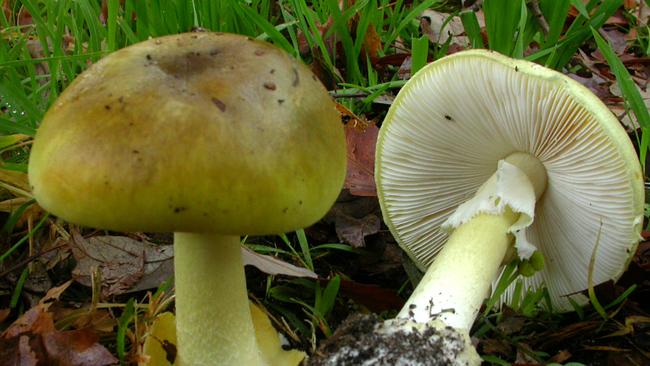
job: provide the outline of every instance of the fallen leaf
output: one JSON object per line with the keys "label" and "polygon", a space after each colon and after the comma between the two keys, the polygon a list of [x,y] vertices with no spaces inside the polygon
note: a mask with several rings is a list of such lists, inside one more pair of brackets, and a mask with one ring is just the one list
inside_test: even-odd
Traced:
{"label": "fallen leaf", "polygon": [[374,167],[375,147],[379,130],[375,124],[369,124],[362,129],[358,128],[359,122],[355,125],[348,122],[345,129],[347,146],[348,165],[346,178],[344,188],[349,189],[351,194],[359,196],[376,196],[376,188],[374,178]]}
{"label": "fallen leaf", "polygon": [[650,242],[646,241],[639,244],[636,254],[633,258],[634,263],[640,268],[646,271],[650,271]]}
{"label": "fallen leaf", "polygon": [[65,366],[101,366],[114,364],[119,361],[104,347],[98,343],[99,337],[93,332],[87,329],[78,329],[80,330],[60,331],[53,331],[42,334],[42,341],[50,364]]}
{"label": "fallen leaf", "polygon": [[604,30],[600,33],[608,40],[614,51],[618,55],[624,54],[628,46],[628,42],[625,34],[615,29],[610,30]]}
{"label": "fallen leaf", "polygon": [[411,75],[412,64],[412,60],[411,56],[407,56],[400,65],[397,72],[398,77],[402,80],[406,80],[410,79]]}
{"label": "fallen leaf", "polygon": [[53,284],[50,278],[46,268],[44,264],[40,261],[36,260],[31,263],[31,270],[30,274],[28,278],[24,284],[24,288],[32,292],[41,294],[47,292],[51,288]]}
{"label": "fallen leaf", "polygon": [[[28,178],[26,173],[10,170],[0,168],[0,181],[11,186],[11,187],[16,188],[24,192],[31,192],[31,189],[29,185]],[[25,195],[29,197],[29,194]],[[13,192],[16,193],[15,189]]]}
{"label": "fallen leaf", "polygon": [[559,350],[554,356],[549,359],[549,363],[564,363],[568,360],[573,356],[572,353],[567,350]]}
{"label": "fallen leaf", "polygon": [[31,332],[36,328],[43,330],[51,319],[52,318],[51,314],[47,312],[53,301],[58,299],[63,292],[69,287],[72,282],[71,280],[59,286],[50,289],[37,305],[31,308],[9,326],[0,336],[5,339],[7,339],[18,336],[24,333]]}
{"label": "fallen leaf", "polygon": [[316,279],[319,278],[317,274],[305,268],[295,266],[295,265],[288,263],[274,257],[257,253],[245,247],[242,247],[242,260],[245,265],[251,265],[257,268],[261,271],[268,274],[275,275],[280,274],[295,277],[304,277]]}
{"label": "fallen leaf", "polygon": [[176,327],[174,314],[170,312],[164,312],[156,317],[145,334],[144,341],[137,355],[138,365],[145,366],[163,366],[172,365],[175,361],[177,353],[176,348],[177,341],[176,336]]}
{"label": "fallen leaf", "polygon": [[502,310],[502,318],[497,327],[503,334],[508,335],[515,334],[521,331],[526,324],[527,318],[514,312],[514,311],[507,307]]}
{"label": "fallen leaf", "polygon": [[21,336],[7,340],[0,340],[0,366],[36,366],[38,362],[38,359],[30,344],[30,338],[27,336]]}
{"label": "fallen leaf", "polygon": [[79,366],[101,366],[114,364],[119,361],[104,347],[98,343],[99,337],[91,329],[83,329],[60,331],[55,328],[53,314],[48,311],[50,307],[73,282],[69,281],[60,286],[50,289],[37,305],[30,309],[7,328],[0,336],[0,366],[31,366],[38,365]]}
{"label": "fallen leaf", "polygon": [[486,338],[484,339],[480,339],[479,343],[481,347],[482,353],[488,355],[502,355],[507,356],[512,354],[512,347],[507,341],[500,339],[494,339]]}
{"label": "fallen leaf", "polygon": [[611,96],[611,93],[609,89],[609,83],[607,81],[597,74],[593,74],[589,77],[584,77],[574,74],[568,74],[569,77],[576,81],[577,81],[590,90],[597,96],[602,100],[607,98]]}
{"label": "fallen leaf", "polygon": [[365,247],[365,237],[376,233],[380,230],[381,220],[376,215],[370,214],[360,219],[359,219],[341,213],[336,216],[335,223],[335,230],[339,239],[343,242],[351,245],[356,248]]}
{"label": "fallen leaf", "polygon": [[381,38],[377,32],[373,24],[371,22],[366,30],[364,37],[364,40],[362,48],[363,53],[370,59],[372,64],[375,65],[379,57],[379,51],[383,48],[382,45]]}
{"label": "fallen leaf", "polygon": [[125,293],[130,291],[154,288],[172,275],[173,271],[173,245],[158,245],[145,241],[140,241],[124,236],[97,236],[84,239],[78,232],[72,231],[73,240],[71,240],[72,253],[77,261],[73,274],[77,281],[86,286],[91,286],[90,275],[98,267],[102,277],[102,295],[107,296]]}
{"label": "fallen leaf", "polygon": [[[609,109],[619,118],[621,122],[629,131],[633,131],[639,128],[639,124],[636,120],[636,118],[631,118],[629,114],[634,114],[633,112],[626,110],[625,106],[621,102],[621,104],[612,105],[608,105]],[[650,88],[643,90],[636,84],[634,84],[642,98],[647,108],[650,108]],[[622,93],[619,88],[618,83],[613,83],[610,87],[610,91],[614,96],[622,97]]]}
{"label": "fallen leaf", "polygon": [[[6,19],[7,19],[14,24],[22,26],[33,24],[32,16],[28,10],[23,6],[18,9],[12,9],[12,7],[8,1],[3,1],[2,7]],[[27,27],[21,27],[24,28],[29,28]]]}
{"label": "fallen leaf", "polygon": [[10,213],[31,200],[31,198],[27,197],[15,197],[17,198],[13,198],[5,200],[1,202],[0,203],[0,212],[5,212]]}
{"label": "fallen leaf", "polygon": [[343,104],[337,103],[335,108],[339,111],[341,121],[347,128],[351,128],[356,130],[360,132],[365,132],[367,128],[373,124],[365,119],[365,118],[358,116],[347,108]]}
{"label": "fallen leaf", "polygon": [[403,64],[406,58],[410,57],[409,53],[405,53],[396,53],[383,56],[378,59],[375,65],[378,68],[382,68],[388,66],[398,66]]}
{"label": "fallen leaf", "polygon": [[365,284],[349,280],[342,279],[340,285],[340,292],[342,295],[351,299],[357,303],[362,305],[371,311],[377,313],[389,310],[396,310],[401,308],[404,304],[404,299],[399,296],[396,291],[371,284]]}
{"label": "fallen leaf", "polygon": [[534,351],[529,345],[525,343],[520,341],[521,342],[517,342],[517,346],[515,364],[519,366],[538,365],[542,365],[531,355],[534,355]]}
{"label": "fallen leaf", "polygon": [[266,364],[271,365],[299,365],[306,356],[305,352],[295,349],[285,349],[282,344],[280,334],[273,326],[269,317],[261,307],[251,302],[250,305],[251,316],[255,331],[255,335],[262,357]]}
{"label": "fallen leaf", "polygon": [[354,246],[359,247],[365,246],[365,237],[377,233],[379,229],[381,213],[378,200],[376,196],[371,197],[367,196],[355,196],[348,190],[343,190],[330,210],[322,220],[329,224],[334,224],[337,235],[339,239]]}
{"label": "fallen leaf", "polygon": [[[451,36],[452,40],[451,43],[466,48],[469,44],[468,37],[461,35],[464,34],[464,29],[460,17],[445,13],[435,11],[430,9],[425,9],[420,16],[420,24],[422,32],[433,44],[445,44]],[[450,16],[451,18],[447,23],[447,20]]]}
{"label": "fallen leaf", "polygon": [[7,309],[0,309],[0,323],[4,322],[4,320],[6,320],[10,314],[11,313],[11,309],[9,308],[5,308]]}

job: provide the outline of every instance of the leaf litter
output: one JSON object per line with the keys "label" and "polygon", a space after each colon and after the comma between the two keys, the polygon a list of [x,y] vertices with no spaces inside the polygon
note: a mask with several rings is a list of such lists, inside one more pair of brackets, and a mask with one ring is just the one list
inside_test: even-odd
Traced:
{"label": "leaf litter", "polygon": [[31,308],[9,326],[0,336],[0,366],[38,366],[43,365],[78,366],[99,366],[115,364],[118,360],[99,342],[99,336],[90,328],[63,330],[56,329],[53,313],[49,311],[52,306],[73,281],[69,281],[59,286],[51,288],[37,305]]}

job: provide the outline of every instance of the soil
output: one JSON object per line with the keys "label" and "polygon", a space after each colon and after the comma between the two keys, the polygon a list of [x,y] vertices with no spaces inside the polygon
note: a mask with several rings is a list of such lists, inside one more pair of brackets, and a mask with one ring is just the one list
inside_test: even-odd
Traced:
{"label": "soil", "polygon": [[401,366],[414,365],[468,365],[467,361],[458,361],[464,357],[459,357],[465,350],[466,345],[462,336],[451,328],[437,329],[433,327],[416,328],[403,321],[394,320],[386,322],[382,321],[375,314],[354,314],[347,318],[337,329],[333,336],[327,339],[309,360],[308,366],[390,366],[397,365]]}

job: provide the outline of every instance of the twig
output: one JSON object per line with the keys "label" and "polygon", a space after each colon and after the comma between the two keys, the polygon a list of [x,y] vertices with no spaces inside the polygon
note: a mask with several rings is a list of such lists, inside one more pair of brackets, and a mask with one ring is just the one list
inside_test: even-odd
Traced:
{"label": "twig", "polygon": [[338,99],[345,98],[359,98],[366,97],[370,95],[369,93],[361,92],[357,93],[346,94],[342,93],[330,93],[330,95],[334,98]]}
{"label": "twig", "polygon": [[530,3],[533,14],[538,21],[540,26],[541,26],[543,32],[546,36],[549,33],[550,27],[543,14],[540,8],[538,0],[531,0]]}

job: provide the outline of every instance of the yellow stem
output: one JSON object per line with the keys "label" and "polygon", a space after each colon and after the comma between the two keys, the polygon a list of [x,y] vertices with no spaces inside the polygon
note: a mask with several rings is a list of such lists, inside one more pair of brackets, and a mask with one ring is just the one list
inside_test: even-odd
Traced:
{"label": "yellow stem", "polygon": [[264,364],[257,343],[250,312],[240,246],[238,237],[212,234],[175,233],[175,254],[176,318],[177,329],[178,351],[177,365],[207,366],[222,365],[248,365],[255,366]]}

